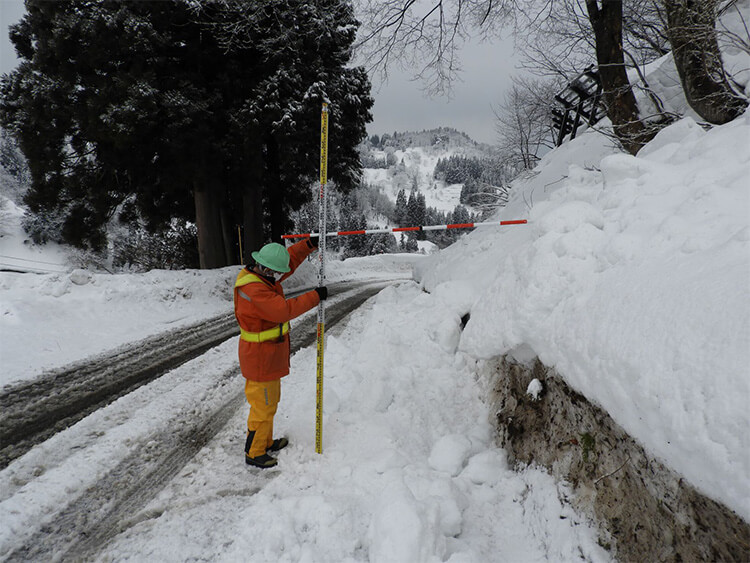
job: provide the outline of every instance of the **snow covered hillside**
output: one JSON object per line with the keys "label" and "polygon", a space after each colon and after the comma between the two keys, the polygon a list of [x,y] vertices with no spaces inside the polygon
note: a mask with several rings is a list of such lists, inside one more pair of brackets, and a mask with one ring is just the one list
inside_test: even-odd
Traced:
{"label": "snow covered hillside", "polygon": [[368,148],[368,161],[382,162],[385,167],[379,168],[365,167],[363,173],[363,183],[382,192],[395,203],[399,190],[403,189],[408,194],[413,189],[418,189],[424,194],[427,207],[431,207],[444,212],[452,211],[459,202],[462,184],[450,184],[434,178],[434,171],[439,159],[456,155],[474,158],[486,158],[492,154],[491,147],[474,142],[464,134],[450,129],[441,128],[419,133],[407,132],[384,136],[380,139],[379,148]]}

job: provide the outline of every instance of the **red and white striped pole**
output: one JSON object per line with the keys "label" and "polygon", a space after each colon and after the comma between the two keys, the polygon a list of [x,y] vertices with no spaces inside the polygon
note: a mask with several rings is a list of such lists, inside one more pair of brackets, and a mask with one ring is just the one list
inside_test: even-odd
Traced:
{"label": "red and white striped pole", "polygon": [[[459,223],[453,224],[389,228],[327,232],[325,237],[332,236],[344,236],[366,234],[371,234],[424,231],[430,231],[471,228],[486,226],[499,226],[527,224],[527,220],[508,220],[510,221],[470,223]],[[304,233],[300,234],[290,234],[281,236],[284,239],[289,239],[313,237],[318,237],[320,233]]]}

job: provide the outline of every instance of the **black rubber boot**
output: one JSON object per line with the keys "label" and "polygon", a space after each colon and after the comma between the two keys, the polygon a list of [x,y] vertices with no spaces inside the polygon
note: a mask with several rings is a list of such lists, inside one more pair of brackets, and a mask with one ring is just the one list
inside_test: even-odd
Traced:
{"label": "black rubber boot", "polygon": [[267,454],[263,454],[260,456],[254,457],[250,457],[246,454],[246,464],[261,468],[268,468],[276,466],[278,462],[276,459]]}
{"label": "black rubber boot", "polygon": [[272,445],[267,448],[265,452],[275,452],[280,450],[288,446],[289,440],[285,437],[283,437],[278,439],[274,439]]}
{"label": "black rubber boot", "polygon": [[255,431],[248,431],[248,432],[244,449],[245,454],[247,455],[250,449],[255,435]]}

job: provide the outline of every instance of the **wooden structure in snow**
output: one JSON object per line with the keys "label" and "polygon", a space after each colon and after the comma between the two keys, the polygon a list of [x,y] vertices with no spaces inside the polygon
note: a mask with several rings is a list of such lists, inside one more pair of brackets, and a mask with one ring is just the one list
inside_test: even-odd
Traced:
{"label": "wooden structure in snow", "polygon": [[600,105],[602,92],[602,88],[597,69],[592,66],[576,77],[559,93],[555,97],[555,101],[561,105],[562,109],[556,107],[552,109],[553,123],[558,132],[556,140],[556,146],[560,146],[569,134],[569,139],[575,138],[578,128],[584,123],[590,126],[599,121],[605,114],[604,108]]}

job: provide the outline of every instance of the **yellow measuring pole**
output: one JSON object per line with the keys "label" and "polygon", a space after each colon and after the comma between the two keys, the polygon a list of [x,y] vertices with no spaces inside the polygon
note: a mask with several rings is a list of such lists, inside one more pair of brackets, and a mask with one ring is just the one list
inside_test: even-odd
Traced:
{"label": "yellow measuring pole", "polygon": [[[325,188],[327,181],[328,135],[328,104],[323,102],[321,114],[320,176],[319,205],[319,246],[318,244],[320,266],[319,271],[319,286],[325,286],[325,274],[326,222],[327,212]],[[322,454],[322,431],[323,397],[324,345],[325,307],[324,301],[320,301],[318,308],[317,343],[316,405],[316,428],[315,443],[316,453]]]}

